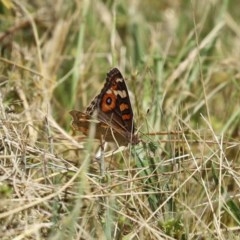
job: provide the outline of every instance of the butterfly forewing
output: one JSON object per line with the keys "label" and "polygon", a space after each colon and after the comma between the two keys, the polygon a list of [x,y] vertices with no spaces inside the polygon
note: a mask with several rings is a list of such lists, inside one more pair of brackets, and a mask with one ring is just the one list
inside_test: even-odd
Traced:
{"label": "butterfly forewing", "polygon": [[133,113],[128,92],[125,82],[122,75],[118,69],[114,67],[107,75],[106,82],[100,94],[99,102],[99,106],[98,117],[103,121],[109,122],[113,125],[120,126],[124,130],[130,133],[134,133],[133,118]]}

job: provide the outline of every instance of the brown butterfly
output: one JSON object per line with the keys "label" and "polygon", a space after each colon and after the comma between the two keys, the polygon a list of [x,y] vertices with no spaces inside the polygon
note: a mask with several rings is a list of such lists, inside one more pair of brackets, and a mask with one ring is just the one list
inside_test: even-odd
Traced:
{"label": "brown butterfly", "polygon": [[94,138],[102,140],[102,139],[107,142],[117,142],[119,145],[136,144],[140,141],[135,131],[133,119],[133,113],[127,88],[126,84],[122,75],[117,68],[113,68],[107,75],[105,84],[99,95],[94,98],[91,103],[87,108],[85,112],[81,112],[76,110],[69,111],[73,118],[72,124],[74,129],[80,131],[85,135],[88,136],[91,124],[96,124],[96,129]]}

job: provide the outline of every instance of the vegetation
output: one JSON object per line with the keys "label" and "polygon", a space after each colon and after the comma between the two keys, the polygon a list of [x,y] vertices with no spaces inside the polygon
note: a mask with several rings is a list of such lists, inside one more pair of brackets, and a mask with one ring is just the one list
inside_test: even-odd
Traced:
{"label": "vegetation", "polygon": [[[1,86],[0,99],[1,122],[0,135],[1,164],[0,175],[0,239],[172,239],[239,239],[240,229],[240,206],[239,202],[240,174],[239,170],[240,106],[240,40],[240,2],[236,0],[170,1],[102,0],[54,1],[0,0],[0,82]],[[73,109],[83,110],[102,88],[106,74],[112,67],[118,67],[125,77],[131,97],[137,130],[142,140],[140,144],[126,148],[110,145],[105,153],[105,175],[101,177],[98,164],[94,159],[99,143],[72,130],[69,111]]]}

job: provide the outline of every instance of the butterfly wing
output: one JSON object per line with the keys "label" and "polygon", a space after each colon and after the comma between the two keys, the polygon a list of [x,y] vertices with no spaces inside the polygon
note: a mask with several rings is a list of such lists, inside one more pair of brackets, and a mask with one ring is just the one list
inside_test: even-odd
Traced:
{"label": "butterfly wing", "polygon": [[117,68],[113,68],[107,75],[106,82],[98,98],[99,99],[97,104],[98,106],[98,119],[104,122],[109,123],[117,130],[128,138],[134,135],[134,130],[133,113],[128,92],[126,84],[122,75]]}
{"label": "butterfly wing", "polygon": [[75,129],[79,130],[87,136],[87,131],[85,131],[89,126],[91,119],[97,118],[100,122],[96,127],[96,138],[100,138],[99,135],[102,134],[105,138],[106,141],[114,141],[114,138],[122,145],[126,145],[129,141],[134,144],[138,143],[138,137],[134,133],[133,113],[128,92],[123,76],[117,68],[113,68],[107,75],[106,82],[104,86],[99,95],[94,98],[91,103],[87,108],[85,114],[77,111],[71,111],[70,113],[73,117],[73,126],[75,126]]}

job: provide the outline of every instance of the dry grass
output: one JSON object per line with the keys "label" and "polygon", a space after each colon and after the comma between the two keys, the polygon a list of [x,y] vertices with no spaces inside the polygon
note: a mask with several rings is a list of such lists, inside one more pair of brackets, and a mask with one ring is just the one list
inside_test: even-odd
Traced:
{"label": "dry grass", "polygon": [[[0,176],[0,239],[238,239],[240,230],[239,120],[240,116],[239,78],[240,46],[239,10],[240,4],[237,0],[225,1],[120,1],[62,1],[16,1],[0,1],[0,63],[0,109],[1,113],[0,144],[1,155]],[[136,124],[144,143],[115,151],[117,146],[110,146],[106,153],[106,172],[103,178],[99,175],[99,165],[94,159],[98,143],[73,132],[70,126],[71,119],[68,113],[72,108],[82,110],[102,87],[106,73],[113,66],[119,67],[125,76],[132,98]],[[158,135],[162,131],[169,133],[165,135]]]}

